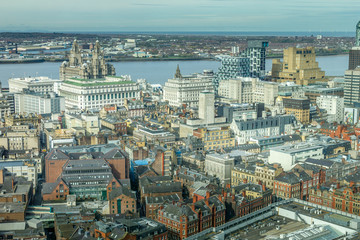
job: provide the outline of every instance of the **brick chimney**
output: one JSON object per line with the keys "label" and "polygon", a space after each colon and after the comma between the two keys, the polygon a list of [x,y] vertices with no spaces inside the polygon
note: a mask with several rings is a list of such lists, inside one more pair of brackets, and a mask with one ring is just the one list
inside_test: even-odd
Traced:
{"label": "brick chimney", "polygon": [[265,193],[266,190],[266,188],[265,184],[262,184],[262,189]]}
{"label": "brick chimney", "polygon": [[208,190],[206,193],[206,199],[209,199],[210,197],[210,192]]}
{"label": "brick chimney", "polygon": [[195,213],[195,204],[191,204],[191,208]]}
{"label": "brick chimney", "polygon": [[355,182],[353,181],[350,182],[350,187],[353,187],[355,184]]}
{"label": "brick chimney", "polygon": [[247,183],[247,179],[245,178],[243,179],[243,183],[247,184],[245,183]]}
{"label": "brick chimney", "polygon": [[246,197],[246,191],[243,191],[242,193],[243,197]]}
{"label": "brick chimney", "polygon": [[0,169],[0,184],[4,184],[4,169]]}
{"label": "brick chimney", "polygon": [[193,199],[193,203],[196,203],[197,202],[197,198],[194,194]]}
{"label": "brick chimney", "polygon": [[341,183],[337,182],[337,187],[335,188],[339,189],[340,188],[340,184]]}

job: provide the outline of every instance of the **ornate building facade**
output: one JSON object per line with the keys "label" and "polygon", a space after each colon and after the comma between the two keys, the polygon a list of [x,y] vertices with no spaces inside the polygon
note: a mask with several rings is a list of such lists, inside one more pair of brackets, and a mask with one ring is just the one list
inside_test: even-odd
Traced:
{"label": "ornate building facade", "polygon": [[115,76],[115,69],[113,65],[106,63],[104,58],[104,54],[100,47],[99,41],[96,41],[92,55],[91,60],[85,60],[82,56],[77,40],[74,40],[72,48],[70,52],[69,61],[64,61],[60,68],[60,80],[66,80],[70,78],[91,79],[96,79],[103,78],[106,76]]}

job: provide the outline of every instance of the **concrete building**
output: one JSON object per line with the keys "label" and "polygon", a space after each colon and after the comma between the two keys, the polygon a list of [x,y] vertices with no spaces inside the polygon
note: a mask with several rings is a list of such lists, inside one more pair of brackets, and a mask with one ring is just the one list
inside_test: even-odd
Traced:
{"label": "concrete building", "polygon": [[337,122],[339,123],[343,121],[344,117],[344,98],[343,98],[336,96],[319,96],[321,97],[317,97],[316,103],[319,108],[322,109],[326,110],[327,114],[327,121],[331,123],[332,122]]}
{"label": "concrete building", "polygon": [[100,79],[106,76],[115,76],[115,70],[114,66],[106,63],[105,61],[104,54],[100,46],[99,41],[96,42],[94,49],[91,53],[92,56],[90,60],[84,59],[83,57],[76,39],[75,39],[73,43],[69,58],[69,62],[65,61],[62,64],[60,68],[60,80],[67,80],[72,78],[87,79]]}
{"label": "concrete building", "polygon": [[5,161],[0,161],[0,169],[2,169],[7,170],[5,171],[14,175],[14,176],[21,177],[25,178],[27,181],[32,182],[33,186],[35,187],[37,186],[38,178],[38,168],[42,166],[38,166],[36,162],[31,160],[25,161],[20,160],[14,161],[9,160]]}
{"label": "concrete building", "polygon": [[345,79],[344,98],[344,104],[348,106],[352,106],[356,103],[360,103],[360,67],[356,67],[355,69],[345,71]]}
{"label": "concrete building", "polygon": [[290,81],[294,82],[299,85],[306,85],[313,84],[317,82],[324,82],[328,80],[325,77],[325,72],[320,69],[316,60],[315,50],[314,47],[299,48],[291,47],[284,50],[283,62],[280,61],[280,59],[273,59],[272,72],[272,78],[279,82],[286,82]]}
{"label": "concrete building", "polygon": [[205,167],[204,171],[208,174],[212,176],[215,176],[220,179],[221,183],[225,185],[231,182],[231,170],[233,169],[234,165],[234,158],[232,158],[227,154],[219,154],[215,153],[213,154],[207,154],[205,160]]}
{"label": "concrete building", "polygon": [[8,80],[9,86],[9,92],[12,93],[22,93],[24,89],[25,90],[29,90],[38,93],[44,94],[52,92],[58,93],[59,92],[59,88],[62,82],[62,80],[54,79],[48,77],[42,76],[38,77],[33,77],[15,78],[11,78]]}
{"label": "concrete building", "polygon": [[212,82],[214,77],[213,72],[209,70],[204,70],[203,74],[195,74],[187,76],[181,75],[180,70],[178,65],[176,73],[173,79],[169,79],[165,84],[163,91],[163,100],[169,102],[169,105],[179,107],[185,104],[189,107],[197,107],[199,102],[199,98],[200,92],[206,90],[213,91],[214,87]]}
{"label": "concrete building", "polygon": [[146,141],[153,142],[157,141],[161,142],[170,143],[174,143],[175,141],[175,135],[163,129],[153,129],[139,125],[138,125],[136,130],[134,130],[133,134],[134,138],[138,140],[139,141],[146,139]]}
{"label": "concrete building", "polygon": [[274,116],[259,118],[255,115],[252,119],[247,119],[247,114],[241,119],[233,119],[233,120],[230,126],[235,134],[235,138],[238,144],[244,144],[248,142],[251,137],[257,137],[272,136],[286,134],[291,134],[296,124],[296,120],[294,116],[288,115],[278,116]]}
{"label": "concrete building", "polygon": [[56,113],[60,113],[65,110],[65,98],[57,95],[53,92],[50,92],[45,94],[32,92],[25,90],[21,93],[14,94],[15,102],[15,113],[30,113],[43,114]]}
{"label": "concrete building", "polygon": [[273,164],[281,164],[282,168],[286,171],[290,170],[296,163],[303,162],[308,158],[321,159],[325,158],[323,151],[324,147],[316,144],[306,143],[299,143],[294,145],[287,145],[276,147],[270,149],[270,154],[268,159],[268,163]]}
{"label": "concrete building", "polygon": [[215,123],[215,96],[213,92],[209,91],[202,91],[199,96],[199,118],[202,119],[204,124],[211,124]]}
{"label": "concrete building", "polygon": [[290,115],[294,115],[298,121],[304,124],[306,124],[310,122],[310,100],[306,99],[283,98],[283,103],[285,111],[285,113]]}

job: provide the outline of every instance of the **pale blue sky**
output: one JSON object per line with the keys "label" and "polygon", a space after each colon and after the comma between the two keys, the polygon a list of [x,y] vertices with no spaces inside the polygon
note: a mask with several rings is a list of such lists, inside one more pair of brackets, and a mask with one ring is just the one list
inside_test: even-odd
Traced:
{"label": "pale blue sky", "polygon": [[10,0],[0,0],[0,32],[7,31],[120,31],[248,31],[354,31],[355,25],[360,19],[360,0],[239,0],[125,0]]}

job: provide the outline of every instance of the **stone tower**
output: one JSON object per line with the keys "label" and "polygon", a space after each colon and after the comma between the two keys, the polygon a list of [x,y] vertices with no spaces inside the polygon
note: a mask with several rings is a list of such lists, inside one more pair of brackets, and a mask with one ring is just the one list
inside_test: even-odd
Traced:
{"label": "stone tower", "polygon": [[180,70],[179,65],[177,65],[176,74],[175,72],[174,78],[178,79],[182,78],[182,76]]}

